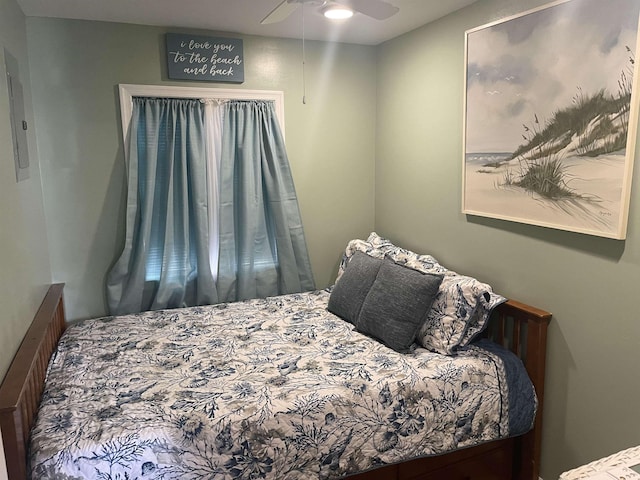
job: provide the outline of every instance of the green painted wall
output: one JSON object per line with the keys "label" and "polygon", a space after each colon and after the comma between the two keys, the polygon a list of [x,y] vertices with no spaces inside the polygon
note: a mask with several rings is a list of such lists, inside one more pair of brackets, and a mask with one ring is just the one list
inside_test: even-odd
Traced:
{"label": "green painted wall", "polygon": [[375,225],[378,232],[407,247],[432,255],[451,268],[480,278],[505,295],[551,311],[555,315],[549,333],[543,439],[542,478],[554,480],[562,471],[640,443],[639,378],[637,367],[640,362],[640,321],[636,300],[640,271],[640,161],[636,161],[627,241],[618,241],[495,220],[467,217],[461,213],[462,134],[464,74],[464,31],[532,8],[545,2],[528,0],[484,0],[385,44],[379,47]]}
{"label": "green painted wall", "polygon": [[[29,83],[29,68],[27,54],[26,20],[15,0],[0,0],[0,304],[2,308],[0,319],[0,378],[4,377],[15,352],[43,298],[51,276],[39,169]],[[24,89],[27,120],[30,125],[28,133],[28,148],[30,157],[29,178],[20,182],[16,182],[9,115],[9,101],[5,69],[4,52],[5,48],[18,62],[20,79]]]}
{"label": "green painted wall", "polygon": [[[123,246],[124,202],[124,161],[117,89],[118,83],[188,85],[231,88],[235,85],[167,81],[163,44],[166,29],[122,24],[54,19],[29,18],[27,22],[34,100],[44,184],[44,193],[54,280],[66,282],[67,311],[71,320],[105,314],[104,289],[105,274]],[[245,82],[239,88],[285,91],[286,142],[300,204],[313,269],[318,287],[332,284],[343,247],[351,237],[366,235],[373,227],[376,87],[375,82],[376,51],[374,47],[306,42],[306,105],[302,104],[301,41],[244,36]],[[194,33],[215,35],[219,33],[198,31]]]}

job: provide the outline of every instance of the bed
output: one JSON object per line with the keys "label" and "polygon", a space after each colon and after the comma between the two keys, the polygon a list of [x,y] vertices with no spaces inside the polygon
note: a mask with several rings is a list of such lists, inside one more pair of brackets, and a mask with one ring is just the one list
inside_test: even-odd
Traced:
{"label": "bed", "polygon": [[509,478],[538,479],[543,401],[546,330],[551,314],[512,300],[502,302],[493,309],[490,327],[481,334],[504,346],[480,338],[446,356],[418,346],[399,354],[327,310],[335,290],[328,289],[227,304],[93,319],[66,327],[61,283],[51,286],[0,388],[0,423],[10,479],[39,478],[222,478],[328,479]]}

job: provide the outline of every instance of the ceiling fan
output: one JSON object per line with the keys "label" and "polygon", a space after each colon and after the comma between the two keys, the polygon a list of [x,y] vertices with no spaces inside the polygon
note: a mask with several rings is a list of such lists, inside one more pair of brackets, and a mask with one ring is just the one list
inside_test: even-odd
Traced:
{"label": "ceiling fan", "polygon": [[378,20],[384,20],[390,17],[399,11],[399,8],[390,4],[383,0],[284,0],[261,21],[261,24],[268,24],[280,22],[285,19],[297,9],[302,4],[308,4],[315,5],[321,8],[327,8],[331,6],[341,6],[363,14]]}

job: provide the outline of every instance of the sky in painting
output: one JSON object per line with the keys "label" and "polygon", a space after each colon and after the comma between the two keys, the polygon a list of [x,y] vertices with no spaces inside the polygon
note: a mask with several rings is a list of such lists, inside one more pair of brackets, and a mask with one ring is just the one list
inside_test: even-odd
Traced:
{"label": "sky in painting", "polygon": [[[621,73],[632,68],[629,58],[636,49],[636,36],[640,3],[636,0],[571,0],[493,25],[472,30],[467,33],[467,83],[466,152],[512,152],[523,143],[524,126],[543,128],[546,120],[551,118],[555,111],[570,106],[576,94],[591,95],[604,88],[611,94],[616,94]],[[539,124],[534,124],[537,117]]]}

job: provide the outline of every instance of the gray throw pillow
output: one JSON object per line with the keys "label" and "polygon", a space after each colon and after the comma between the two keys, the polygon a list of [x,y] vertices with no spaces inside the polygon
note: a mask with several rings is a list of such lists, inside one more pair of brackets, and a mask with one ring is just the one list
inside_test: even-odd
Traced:
{"label": "gray throw pillow", "polygon": [[363,303],[357,323],[357,330],[381,341],[389,347],[399,352],[406,352],[410,350],[419,329],[426,320],[426,316],[437,294],[443,276],[438,274],[423,273],[397,264],[389,259],[385,259],[372,286]]}
{"label": "gray throw pillow", "polygon": [[369,291],[375,280],[383,261],[382,259],[371,257],[362,252],[358,251],[349,259],[343,274],[335,285],[330,295],[328,306],[328,310],[332,313],[355,325],[357,321],[363,303]]}

